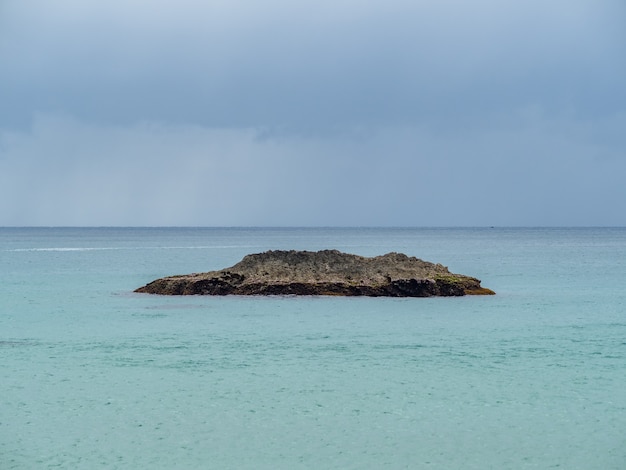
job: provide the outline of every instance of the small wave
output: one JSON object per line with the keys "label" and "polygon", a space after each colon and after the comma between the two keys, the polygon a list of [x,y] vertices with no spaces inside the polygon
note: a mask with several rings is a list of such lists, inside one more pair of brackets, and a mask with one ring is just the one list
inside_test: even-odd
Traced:
{"label": "small wave", "polygon": [[39,345],[36,341],[28,339],[16,339],[14,340],[0,340],[0,348],[5,347],[19,347],[30,346]]}
{"label": "small wave", "polygon": [[17,252],[63,252],[86,251],[111,250],[121,249],[120,248],[102,247],[96,247],[52,247],[48,248],[22,248],[18,249],[8,250],[6,251]]}
{"label": "small wave", "polygon": [[215,245],[213,246],[161,246],[129,247],[51,247],[29,248],[20,248],[4,250],[8,252],[72,252],[95,251],[128,250],[177,250],[188,249],[192,250],[215,249],[249,248],[258,248],[258,246],[234,245]]}

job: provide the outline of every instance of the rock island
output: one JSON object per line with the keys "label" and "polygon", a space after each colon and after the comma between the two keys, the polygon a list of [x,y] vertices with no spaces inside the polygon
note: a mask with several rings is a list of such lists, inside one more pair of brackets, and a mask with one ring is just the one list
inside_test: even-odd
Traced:
{"label": "rock island", "polygon": [[469,276],[451,273],[447,267],[395,252],[369,258],[333,250],[325,250],[316,252],[291,250],[287,251],[269,251],[245,256],[240,262],[231,267],[216,271],[173,276],[157,279],[134,292],[167,295],[311,295],[413,297],[483,295],[495,294],[492,290],[482,287],[479,280]]}

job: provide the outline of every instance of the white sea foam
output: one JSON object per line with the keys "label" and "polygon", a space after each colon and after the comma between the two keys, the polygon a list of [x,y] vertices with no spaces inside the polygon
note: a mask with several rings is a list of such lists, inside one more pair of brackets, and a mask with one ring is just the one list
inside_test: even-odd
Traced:
{"label": "white sea foam", "polygon": [[40,248],[18,248],[5,251],[18,252],[62,252],[85,251],[94,251],[111,250],[115,250],[126,249],[124,248],[102,247],[44,247]]}
{"label": "white sea foam", "polygon": [[228,245],[208,246],[147,246],[125,247],[48,247],[26,248],[17,248],[4,250],[8,252],[69,252],[92,251],[109,251],[132,250],[213,250],[237,248],[254,248],[255,246]]}

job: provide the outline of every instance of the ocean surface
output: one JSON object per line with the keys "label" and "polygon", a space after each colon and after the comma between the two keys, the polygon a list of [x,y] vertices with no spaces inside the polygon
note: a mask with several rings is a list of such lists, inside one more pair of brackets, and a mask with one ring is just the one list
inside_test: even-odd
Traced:
{"label": "ocean surface", "polygon": [[[626,469],[626,228],[458,228],[450,229],[314,228],[0,228],[0,469],[568,469]],[[245,254],[274,249],[324,249],[328,247],[367,256],[396,251],[446,265],[451,271],[478,277],[496,296],[449,298],[213,297],[167,297],[133,294],[132,290],[160,276],[221,269],[239,261]]]}

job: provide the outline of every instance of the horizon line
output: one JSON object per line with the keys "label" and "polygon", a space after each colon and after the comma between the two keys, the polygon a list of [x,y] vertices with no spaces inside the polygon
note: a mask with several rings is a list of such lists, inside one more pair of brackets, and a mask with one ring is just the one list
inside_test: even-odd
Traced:
{"label": "horizon line", "polygon": [[208,229],[538,229],[591,228],[626,228],[626,225],[0,225],[0,229],[95,229]]}

